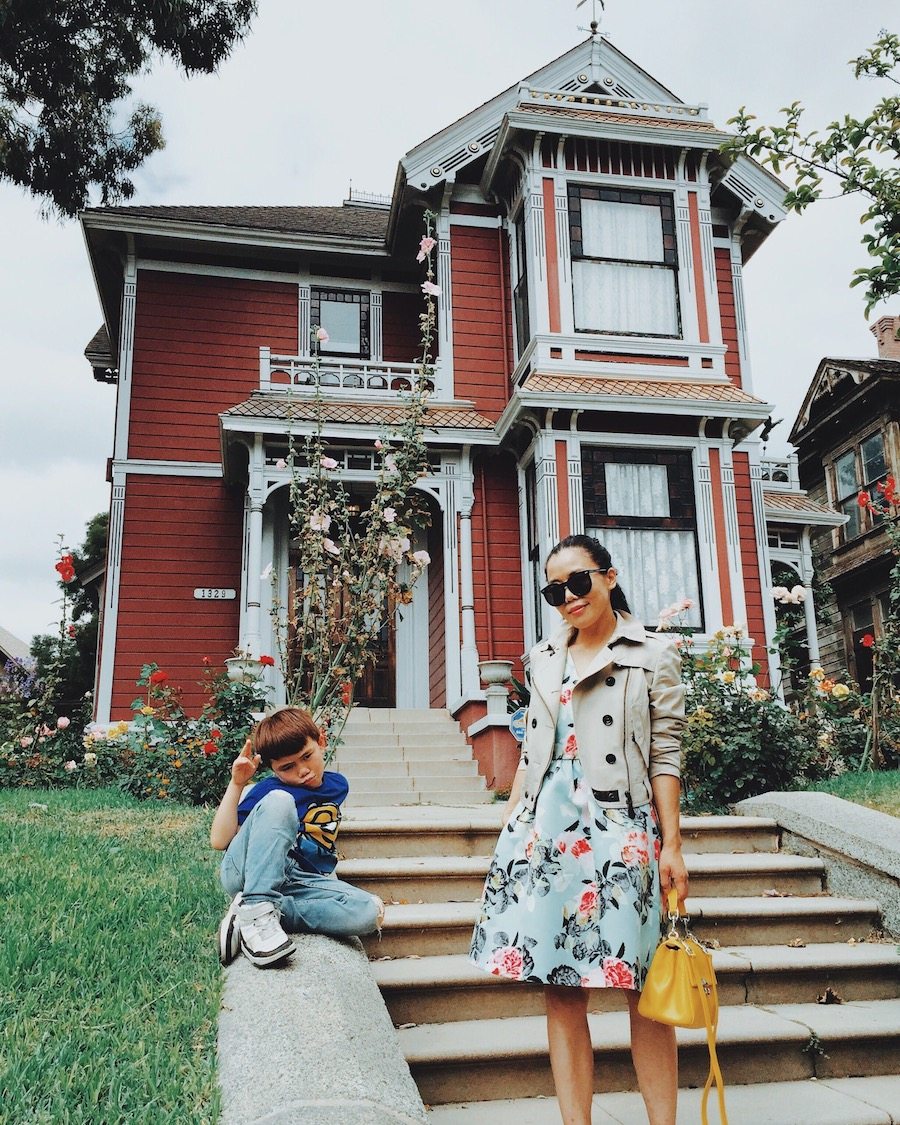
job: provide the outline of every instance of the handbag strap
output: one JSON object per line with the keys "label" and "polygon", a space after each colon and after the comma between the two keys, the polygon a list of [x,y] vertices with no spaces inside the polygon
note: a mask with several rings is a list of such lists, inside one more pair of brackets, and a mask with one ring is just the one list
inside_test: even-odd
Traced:
{"label": "handbag strap", "polygon": [[[718,1060],[716,1046],[718,1015],[714,1016],[711,1010],[709,996],[704,986],[704,982],[698,977],[697,962],[693,956],[687,956],[687,961],[692,981],[697,990],[704,1016],[710,1065],[701,1101],[701,1115],[702,1125],[708,1125],[708,1098],[714,1081],[716,1086],[721,1125],[728,1125],[724,1094],[724,1081]],[[671,886],[667,893],[667,903],[670,920],[675,921],[679,916],[677,891]]]}

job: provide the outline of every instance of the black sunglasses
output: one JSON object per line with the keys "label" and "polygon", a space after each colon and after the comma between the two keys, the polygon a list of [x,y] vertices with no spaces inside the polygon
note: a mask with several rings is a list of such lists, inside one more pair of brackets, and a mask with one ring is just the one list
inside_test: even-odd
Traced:
{"label": "black sunglasses", "polygon": [[592,585],[591,575],[595,573],[606,574],[610,568],[606,569],[594,569],[577,571],[573,573],[564,582],[552,582],[541,589],[541,594],[549,605],[557,607],[565,603],[566,589],[570,590],[575,597],[582,597],[590,592]]}

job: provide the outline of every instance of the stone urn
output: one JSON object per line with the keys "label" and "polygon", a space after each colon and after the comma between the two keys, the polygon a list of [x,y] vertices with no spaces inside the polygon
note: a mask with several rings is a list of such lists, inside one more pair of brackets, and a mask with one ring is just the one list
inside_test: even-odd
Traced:
{"label": "stone urn", "polygon": [[513,662],[504,660],[485,660],[478,663],[479,672],[481,679],[486,686],[487,716],[500,716],[505,715],[507,710],[508,686],[511,681]]}
{"label": "stone urn", "polygon": [[244,655],[237,655],[226,659],[225,662],[227,678],[233,682],[249,684],[259,680],[262,674],[263,667],[258,659]]}

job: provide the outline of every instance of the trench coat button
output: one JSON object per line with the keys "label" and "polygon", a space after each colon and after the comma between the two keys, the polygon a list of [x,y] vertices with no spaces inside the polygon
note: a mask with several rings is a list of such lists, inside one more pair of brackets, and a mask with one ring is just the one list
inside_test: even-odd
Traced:
{"label": "trench coat button", "polygon": [[533,717],[531,724],[532,728],[536,728],[537,726],[537,719]]}
{"label": "trench coat button", "polygon": [[616,681],[614,676],[608,676],[605,681],[606,686],[611,687],[615,685]]}
{"label": "trench coat button", "polygon": [[614,721],[611,715],[608,714],[603,716],[602,721],[603,725],[608,726],[612,726]]}
{"label": "trench coat button", "polygon": [[607,754],[605,759],[608,764],[614,764],[617,760],[616,755],[611,753]]}

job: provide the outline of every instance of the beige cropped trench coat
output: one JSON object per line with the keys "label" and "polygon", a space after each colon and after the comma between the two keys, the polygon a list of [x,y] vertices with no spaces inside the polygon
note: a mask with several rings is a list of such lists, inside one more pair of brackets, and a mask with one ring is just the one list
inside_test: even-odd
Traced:
{"label": "beige cropped trench coat", "polygon": [[[685,720],[684,693],[678,652],[670,638],[650,633],[630,614],[618,613],[615,632],[579,680],[572,697],[575,733],[586,779],[603,807],[625,807],[645,804],[653,798],[649,779],[662,774],[680,777],[681,736]],[[566,625],[549,640],[537,644],[530,653],[529,676],[531,693],[520,765],[526,769],[521,799],[532,810],[552,756],[559,704],[568,646],[577,631]]]}

